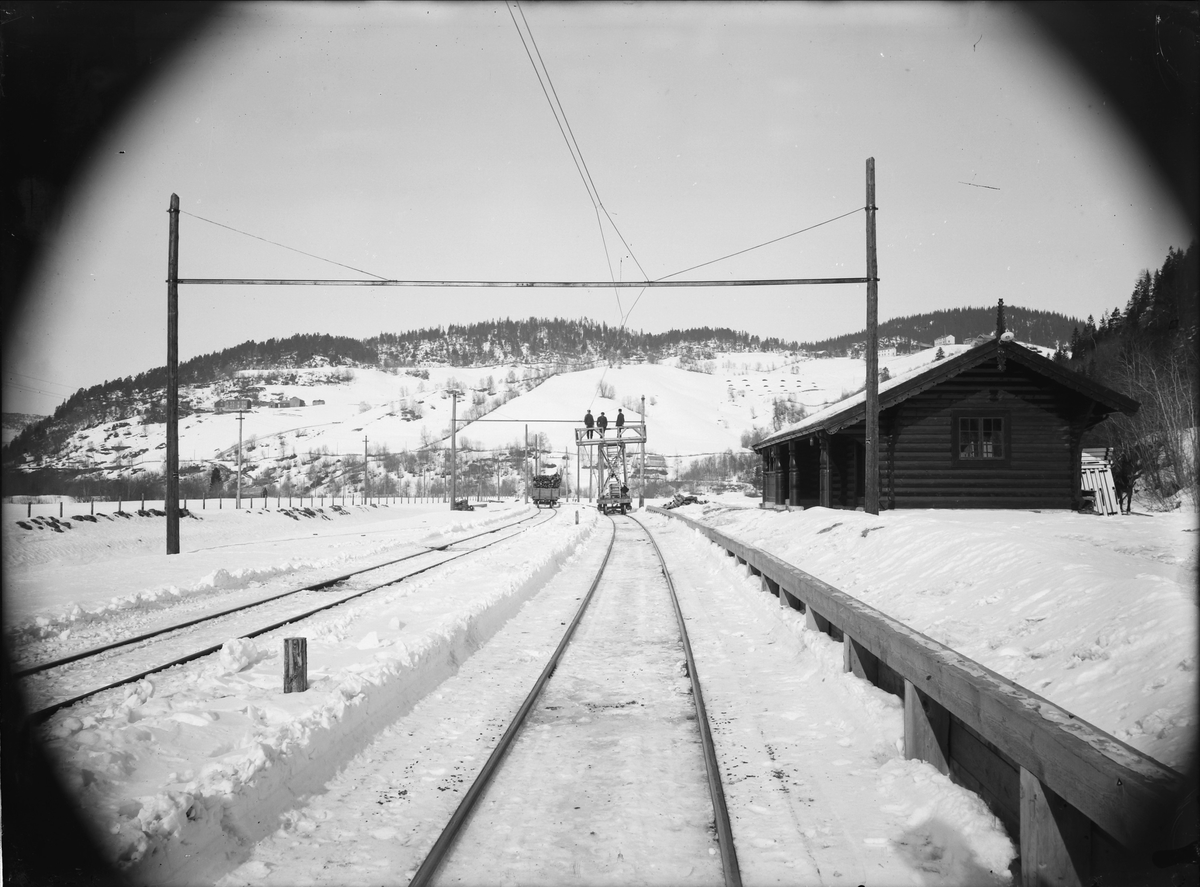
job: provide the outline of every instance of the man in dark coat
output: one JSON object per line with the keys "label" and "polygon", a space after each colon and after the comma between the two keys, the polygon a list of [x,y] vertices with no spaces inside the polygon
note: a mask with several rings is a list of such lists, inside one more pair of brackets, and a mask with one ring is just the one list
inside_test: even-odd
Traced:
{"label": "man in dark coat", "polygon": [[603,438],[608,424],[608,421],[604,412],[602,411],[596,422],[599,432],[600,437]]}
{"label": "man in dark coat", "polygon": [[590,409],[587,410],[584,418],[584,422],[586,429],[586,436],[589,440],[593,438],[593,431],[594,421]]}
{"label": "man in dark coat", "polygon": [[615,426],[617,430],[617,437],[620,439],[625,422],[625,418],[622,409],[619,409],[615,422]]}

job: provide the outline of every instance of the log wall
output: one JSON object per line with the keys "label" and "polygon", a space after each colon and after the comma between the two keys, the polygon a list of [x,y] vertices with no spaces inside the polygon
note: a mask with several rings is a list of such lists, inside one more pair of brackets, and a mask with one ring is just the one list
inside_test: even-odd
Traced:
{"label": "log wall", "polygon": [[[965,371],[884,411],[881,423],[881,476],[884,501],[892,508],[953,507],[1032,508],[1073,508],[1072,477],[1080,469],[1071,456],[1079,438],[1072,419],[1087,408],[1083,399],[1010,361],[1002,372],[994,361]],[[1000,416],[1006,420],[1005,457],[998,459],[959,459],[957,449],[956,421],[961,416]]]}

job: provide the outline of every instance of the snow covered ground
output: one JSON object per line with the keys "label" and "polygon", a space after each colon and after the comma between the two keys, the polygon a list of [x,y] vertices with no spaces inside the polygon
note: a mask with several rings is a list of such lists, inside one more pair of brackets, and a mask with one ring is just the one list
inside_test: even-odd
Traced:
{"label": "snow covered ground", "polygon": [[[541,654],[504,629],[514,618],[554,618],[555,578],[586,557],[603,521],[592,509],[566,504],[544,529],[307,622],[311,687],[303,694],[281,694],[280,640],[295,627],[250,641],[231,638],[220,655],[152,677],[126,692],[111,691],[51,717],[41,733],[112,856],[150,883],[225,877],[228,883],[288,883],[280,858],[341,860],[350,881],[399,883],[413,862],[392,844],[408,828],[431,828],[440,813],[378,826],[380,837],[339,817],[354,813],[353,776],[381,766],[368,749],[389,729],[431,737],[454,708],[436,704],[461,665],[487,652],[513,668]],[[1194,512],[1100,518],[1068,513],[905,511],[875,515],[819,509],[790,513],[762,512],[742,496],[684,511],[772,552],[1032,689],[1172,767],[1188,765],[1196,734],[1196,518]],[[712,686],[726,742],[750,743],[746,758],[729,759],[738,820],[766,881],[816,866],[824,883],[860,883],[882,864],[917,884],[1003,883],[1013,848],[984,808],[923,764],[903,761],[897,749],[902,720],[893,699],[841,673],[841,650],[780,609],[729,561],[662,516],[648,521],[671,539],[667,561],[682,564],[693,598],[726,628],[697,635],[701,674]],[[450,512],[445,504],[348,509],[327,519],[222,511],[183,521],[181,555],[165,556],[162,518],[105,519],[66,530],[22,529],[8,508],[3,523],[6,630],[35,656],[38,639],[50,648],[66,632],[113,633],[133,613],[157,611],[241,588],[298,585],[311,575],[532,512],[531,506],[495,503],[473,513]],[[828,684],[838,691],[799,707],[799,679]]]}

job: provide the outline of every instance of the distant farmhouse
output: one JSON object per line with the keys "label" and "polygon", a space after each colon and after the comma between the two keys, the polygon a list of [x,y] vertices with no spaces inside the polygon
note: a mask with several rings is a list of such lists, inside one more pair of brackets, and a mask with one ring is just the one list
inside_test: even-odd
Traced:
{"label": "distant farmhouse", "polygon": [[[1112,413],[1134,414],[1140,404],[1015,342],[1005,342],[990,336],[980,345],[923,369],[880,384],[879,508],[1017,508],[1080,509],[1082,436]],[[865,491],[865,393],[860,392],[764,439],[753,448],[762,456],[765,506],[795,505],[852,508],[863,506]]]}
{"label": "distant farmhouse", "polygon": [[249,397],[232,397],[217,400],[215,404],[215,411],[218,413],[224,413],[250,410],[255,403]]}
{"label": "distant farmhouse", "polygon": [[296,396],[285,398],[280,396],[275,399],[268,402],[268,406],[275,409],[297,407],[302,407],[306,406],[306,402],[302,399]]}
{"label": "distant farmhouse", "polygon": [[939,337],[934,340],[934,346],[939,346],[952,345],[956,344],[956,337],[952,334],[948,334],[943,336]]}

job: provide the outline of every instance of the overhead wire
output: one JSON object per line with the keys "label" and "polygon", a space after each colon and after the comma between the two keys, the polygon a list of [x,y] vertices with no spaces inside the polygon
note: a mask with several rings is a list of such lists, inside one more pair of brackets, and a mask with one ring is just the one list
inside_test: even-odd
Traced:
{"label": "overhead wire", "polygon": [[3,388],[16,389],[57,399],[68,396],[62,394],[28,386],[15,382],[9,382],[7,381],[3,383]]}
{"label": "overhead wire", "polygon": [[310,253],[233,227],[180,209],[179,212],[182,214],[260,241],[285,249],[362,274],[382,280],[387,280],[387,277]]}
{"label": "overhead wire", "polygon": [[[506,7],[512,20],[560,131],[594,208],[610,277],[615,282],[609,250],[600,213],[603,213],[644,277],[648,276],[603,202],[558,95],[535,38],[520,3],[514,0],[524,26],[523,30],[510,6]],[[620,328],[624,328],[628,315],[621,302],[619,293],[614,289],[621,321]]]}
{"label": "overhead wire", "polygon": [[[550,109],[594,209],[610,279],[615,280],[611,264],[611,260],[600,214],[603,204],[566,116],[527,19],[519,2],[514,1],[525,27],[524,32],[507,2],[506,7]],[[624,326],[623,308],[618,291],[614,288],[618,307],[618,313],[622,318],[622,330]],[[595,393],[589,405],[595,401]],[[606,369],[602,375],[601,382],[606,374]],[[606,209],[605,214],[612,221]],[[621,234],[614,224],[614,230]],[[533,44],[533,53],[529,50]]]}
{"label": "overhead wire", "polygon": [[625,247],[634,261],[638,266],[644,277],[646,277],[646,273],[606,208],[599,194],[575,137],[566,116],[565,112],[558,97],[548,70],[545,65],[534,37],[518,0],[514,0],[529,33],[532,44],[544,71],[554,97],[575,147],[579,154],[580,160],[591,186],[593,193],[595,193],[597,202]]}
{"label": "overhead wire", "polygon": [[666,280],[684,273],[734,257],[781,241],[815,229],[859,212],[865,211],[865,207],[858,207],[845,213],[798,230],[743,249],[715,259],[700,263],[655,279],[657,281]]}

